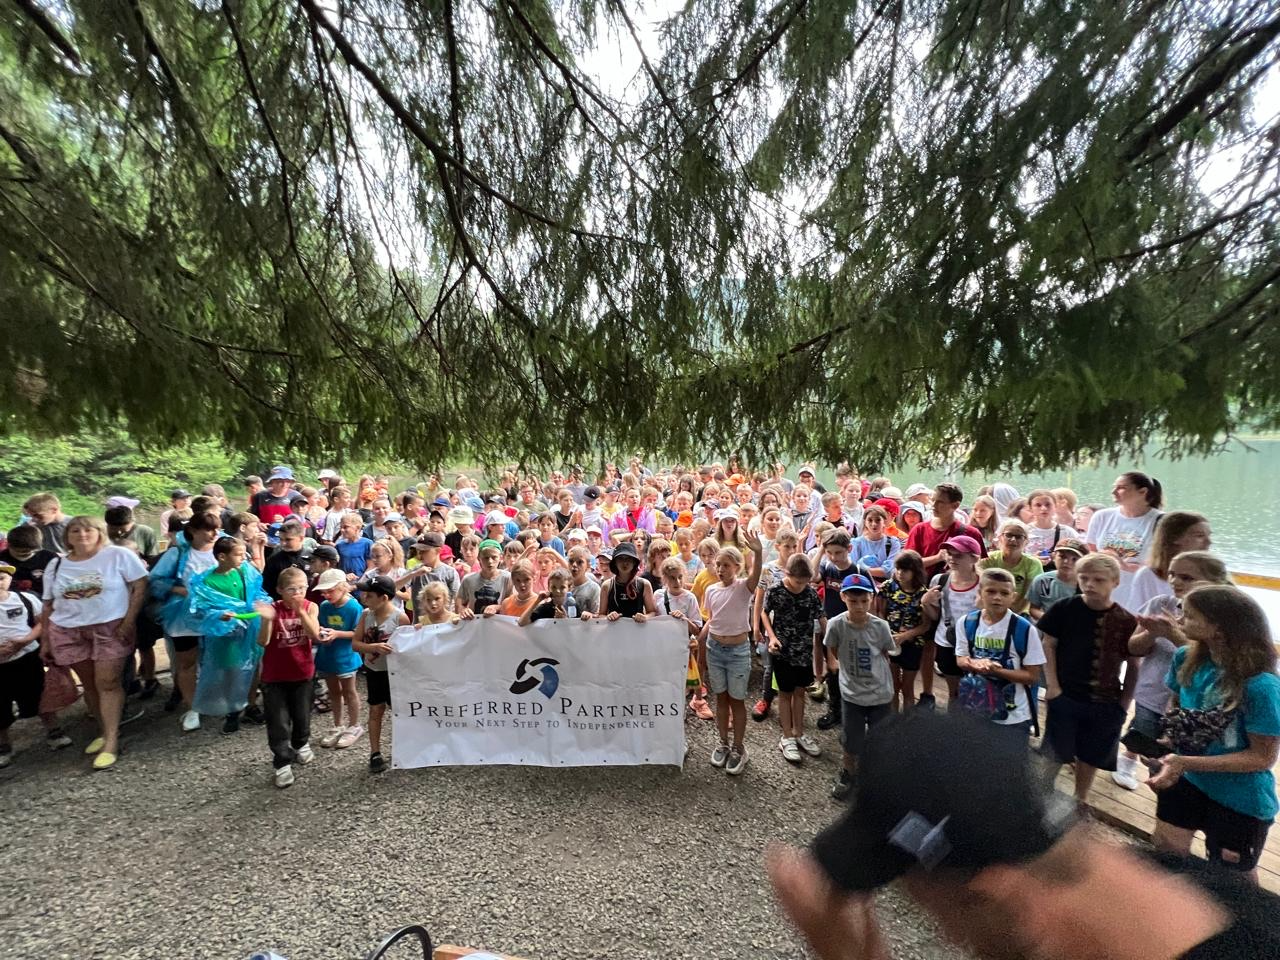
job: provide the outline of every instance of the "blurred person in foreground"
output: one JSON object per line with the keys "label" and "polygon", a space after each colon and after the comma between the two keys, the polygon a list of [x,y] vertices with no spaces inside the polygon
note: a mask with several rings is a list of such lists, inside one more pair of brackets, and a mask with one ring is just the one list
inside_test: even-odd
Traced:
{"label": "blurred person in foreground", "polygon": [[1251,885],[1241,876],[1198,859],[1146,854],[1133,847],[1105,840],[1077,818],[1069,798],[1049,792],[1023,752],[972,718],[915,712],[890,718],[868,737],[861,762],[854,809],[816,838],[809,852],[775,846],[768,854],[768,870],[779,902],[822,960],[884,960],[894,955],[877,922],[873,891],[900,877],[907,893],[934,916],[947,937],[988,958],[1155,960],[1280,957],[1280,898]]}

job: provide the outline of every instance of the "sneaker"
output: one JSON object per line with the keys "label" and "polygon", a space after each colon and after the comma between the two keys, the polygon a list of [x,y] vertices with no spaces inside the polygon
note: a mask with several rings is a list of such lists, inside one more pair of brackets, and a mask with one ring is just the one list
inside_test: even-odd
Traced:
{"label": "sneaker", "polygon": [[141,691],[139,695],[139,699],[146,700],[152,699],[160,689],[160,684],[158,680],[152,680],[144,681]]}
{"label": "sneaker", "polygon": [[13,755],[13,750],[12,746],[8,744],[0,745],[0,769],[7,767],[12,763]]}
{"label": "sneaker", "polygon": [[841,723],[841,715],[829,711],[817,720],[816,725],[819,730],[828,730],[839,727]]}
{"label": "sneaker", "polygon": [[249,704],[243,712],[243,720],[248,723],[256,725],[262,725],[266,723],[266,718],[260,706],[256,704]]}
{"label": "sneaker", "polygon": [[816,702],[821,702],[825,701],[827,694],[826,684],[824,680],[815,680],[815,682],[807,688],[807,693],[810,699]]}
{"label": "sneaker", "polygon": [[815,739],[808,735],[803,735],[796,740],[797,744],[802,751],[812,757],[819,757],[822,753],[822,749]]}
{"label": "sneaker", "polygon": [[304,765],[312,762],[315,758],[315,754],[313,748],[307,743],[296,749],[296,758],[297,762]]}
{"label": "sneaker", "polygon": [[120,721],[120,726],[124,726],[140,719],[145,715],[145,709],[141,707],[134,708],[131,712],[130,707],[126,704],[123,709]]}
{"label": "sneaker", "polygon": [[712,753],[710,761],[713,766],[717,768],[723,768],[728,761],[730,754],[730,750],[728,745],[723,743],[718,745]]}
{"label": "sneaker", "polygon": [[1139,783],[1138,777],[1139,769],[1139,761],[1134,757],[1130,757],[1121,752],[1117,758],[1117,769],[1111,773],[1112,780],[1118,785],[1127,790],[1137,790]]}
{"label": "sneaker", "polygon": [[223,734],[228,734],[236,732],[240,729],[240,714],[238,712],[229,714],[225,717],[222,729]]}
{"label": "sneaker", "polygon": [[71,746],[73,742],[71,738],[64,733],[60,728],[55,728],[48,731],[46,735],[46,742],[49,748],[53,750],[59,750]]}
{"label": "sneaker", "polygon": [[371,754],[369,761],[369,771],[374,774],[381,773],[387,769],[388,765],[382,754],[379,752]]}
{"label": "sneaker", "polygon": [[931,694],[922,694],[918,698],[914,709],[933,713],[936,709],[936,698]]}
{"label": "sneaker", "polygon": [[699,697],[691,701],[691,706],[695,716],[702,720],[710,720],[714,719],[714,714],[705,698]]}
{"label": "sneaker", "polygon": [[290,765],[286,765],[276,769],[274,773],[274,783],[277,788],[283,789],[292,785],[295,781],[295,777]]}
{"label": "sneaker", "polygon": [[770,702],[762,697],[755,704],[752,708],[751,715],[754,721],[762,721],[769,715],[771,706]]}
{"label": "sneaker", "polygon": [[740,775],[745,769],[748,759],[747,752],[745,746],[734,746],[729,752],[726,771],[729,775]]}
{"label": "sneaker", "polygon": [[319,743],[322,748],[333,748],[346,729],[342,727],[338,727],[323,736]]}
{"label": "sneaker", "polygon": [[364,728],[358,724],[344,730],[335,743],[335,747],[339,749],[344,749],[350,747],[360,739],[364,732]]}
{"label": "sneaker", "polygon": [[796,738],[789,738],[783,737],[779,742],[779,747],[783,757],[789,762],[794,763],[800,763],[803,757]]}
{"label": "sneaker", "polygon": [[839,801],[846,801],[854,789],[854,779],[851,773],[845,769],[841,769],[830,791],[832,799]]}

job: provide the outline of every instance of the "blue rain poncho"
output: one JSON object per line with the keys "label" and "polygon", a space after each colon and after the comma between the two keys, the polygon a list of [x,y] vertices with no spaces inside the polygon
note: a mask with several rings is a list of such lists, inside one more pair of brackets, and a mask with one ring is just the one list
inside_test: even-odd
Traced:
{"label": "blue rain poncho", "polygon": [[[219,591],[206,583],[209,571],[192,578],[189,585],[189,610],[193,621],[198,623],[202,638],[198,679],[192,707],[201,714],[223,716],[240,711],[247,705],[249,692],[262,651],[257,641],[261,621],[254,608],[255,604],[269,604],[272,599],[263,591],[261,574],[246,561],[238,568],[244,585],[245,601]],[[224,613],[231,613],[234,619],[224,619]]]}

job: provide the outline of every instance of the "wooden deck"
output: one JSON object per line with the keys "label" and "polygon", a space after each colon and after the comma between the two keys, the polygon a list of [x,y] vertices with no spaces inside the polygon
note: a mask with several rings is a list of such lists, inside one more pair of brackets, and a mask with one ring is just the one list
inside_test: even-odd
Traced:
{"label": "wooden deck", "polygon": [[[1100,771],[1091,789],[1088,804],[1094,817],[1100,822],[1140,839],[1149,840],[1156,824],[1156,793],[1142,782],[1136,791],[1129,791],[1115,784],[1108,772]],[[1271,831],[1259,862],[1259,883],[1264,889],[1280,894],[1280,826],[1274,826]],[[1074,794],[1074,778],[1069,767],[1064,766],[1057,778],[1056,785],[1059,790],[1069,795]],[[940,705],[946,704],[948,697],[946,684],[939,678],[933,689]],[[1203,858],[1206,854],[1202,836],[1198,834],[1193,842],[1192,853]],[[1040,724],[1043,731],[1045,720],[1043,702],[1040,707]],[[1032,745],[1039,746],[1039,739],[1034,739]],[[1280,779],[1280,764],[1275,770]]]}
{"label": "wooden deck", "polygon": [[[1100,772],[1090,792],[1088,803],[1095,817],[1103,823],[1143,839],[1149,839],[1155,826],[1156,796],[1150,787],[1140,783],[1138,790],[1130,791],[1115,784],[1109,773]],[[1259,862],[1259,884],[1267,889],[1280,894],[1280,828],[1273,827]],[[1057,788],[1068,794],[1073,793],[1074,781],[1070,770],[1064,767],[1057,780]],[[1198,856],[1205,856],[1204,843],[1198,834],[1191,849]]]}

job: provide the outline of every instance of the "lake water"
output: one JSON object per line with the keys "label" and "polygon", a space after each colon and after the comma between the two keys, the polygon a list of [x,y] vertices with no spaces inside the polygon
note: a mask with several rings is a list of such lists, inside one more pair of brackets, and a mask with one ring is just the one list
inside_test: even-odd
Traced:
{"label": "lake water", "polygon": [[[1037,487],[1071,487],[1082,502],[1113,506],[1110,490],[1117,475],[1129,469],[1139,469],[1158,479],[1164,488],[1166,510],[1179,509],[1200,512],[1211,520],[1214,551],[1226,560],[1231,569],[1280,577],[1280,502],[1276,497],[1276,480],[1280,475],[1280,440],[1257,440],[1208,458],[1162,459],[1153,453],[1130,465],[1085,465],[1075,469],[1033,474],[1003,473],[960,473],[947,477],[942,471],[896,470],[887,473],[902,490],[915,480],[931,484],[949,478],[961,484],[969,503],[979,487],[1001,481],[1011,483],[1022,495]],[[834,476],[826,471],[821,480],[827,486]]]}
{"label": "lake water", "polygon": [[[1280,503],[1275,495],[1276,480],[1280,475],[1280,440],[1253,440],[1211,457],[1170,460],[1159,457],[1154,446],[1137,462],[1118,466],[1087,464],[1074,469],[1033,474],[1005,473],[958,473],[948,477],[942,471],[896,470],[887,473],[902,490],[915,480],[931,484],[947,478],[959,482],[969,503],[979,487],[1001,481],[1011,483],[1022,495],[1037,487],[1071,487],[1083,504],[1114,505],[1110,492],[1116,476],[1129,469],[1139,469],[1161,481],[1166,508],[1200,512],[1211,521],[1214,552],[1224,559],[1231,570],[1280,577]],[[1280,639],[1280,591],[1245,588],[1266,610],[1275,636]],[[825,485],[835,477],[829,472],[819,479]]]}

